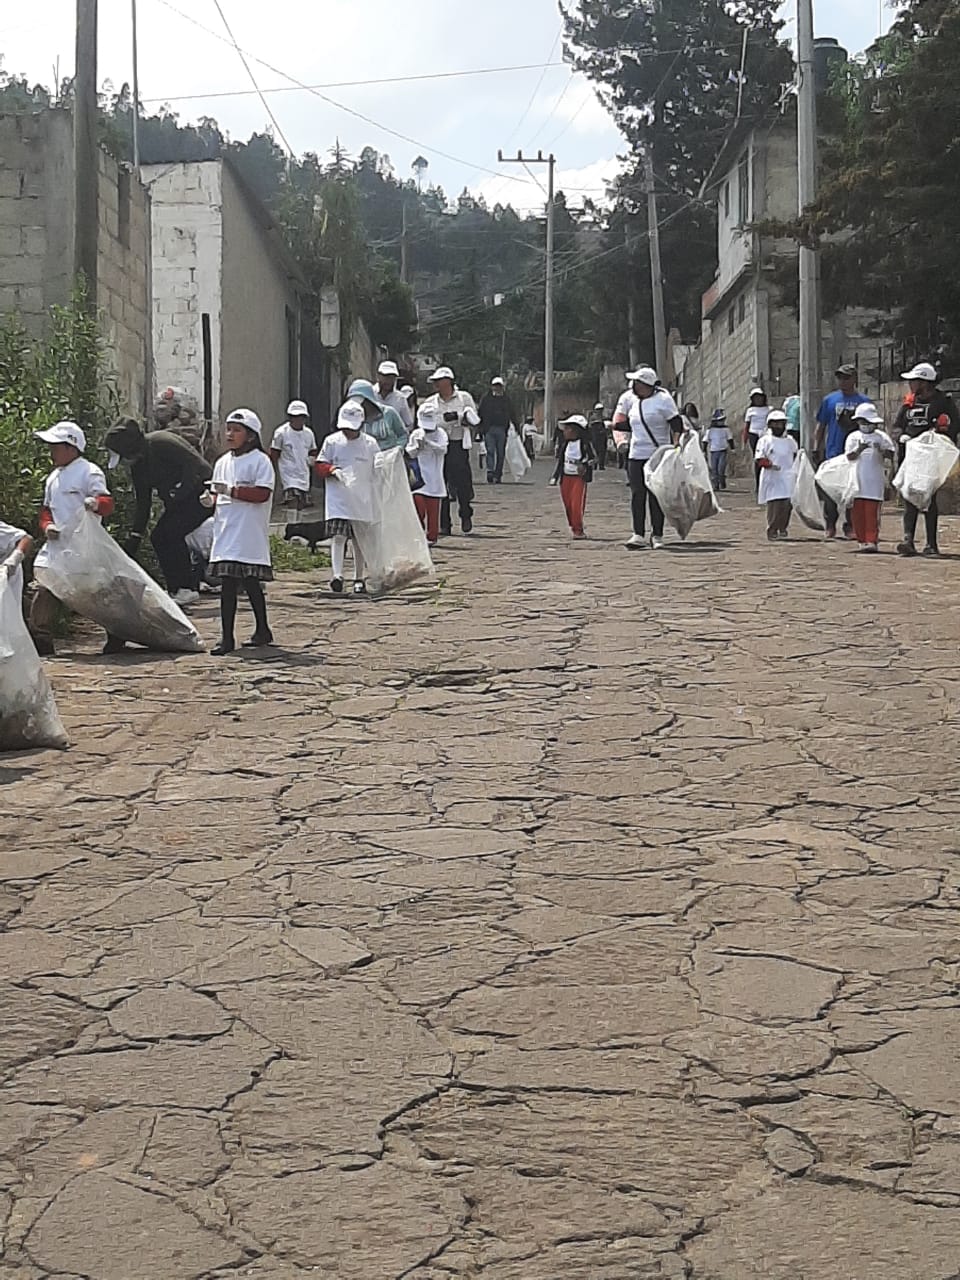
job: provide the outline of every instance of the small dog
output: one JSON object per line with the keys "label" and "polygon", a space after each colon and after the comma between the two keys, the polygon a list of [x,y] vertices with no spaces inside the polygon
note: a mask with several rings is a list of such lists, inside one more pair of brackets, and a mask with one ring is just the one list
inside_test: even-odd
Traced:
{"label": "small dog", "polygon": [[315,553],[318,543],[328,540],[327,525],[325,521],[316,521],[287,524],[285,528],[284,541],[291,542],[308,546],[311,553]]}

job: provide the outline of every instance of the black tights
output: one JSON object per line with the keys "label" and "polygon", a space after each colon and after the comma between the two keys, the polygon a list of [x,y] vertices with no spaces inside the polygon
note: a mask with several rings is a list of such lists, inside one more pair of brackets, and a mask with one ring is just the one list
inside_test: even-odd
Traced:
{"label": "black tights", "polygon": [[250,576],[242,579],[225,577],[220,580],[221,584],[221,616],[222,634],[224,642],[234,643],[234,629],[239,591],[242,581],[254,615],[257,634],[263,634],[269,631],[265,596],[261,581]]}

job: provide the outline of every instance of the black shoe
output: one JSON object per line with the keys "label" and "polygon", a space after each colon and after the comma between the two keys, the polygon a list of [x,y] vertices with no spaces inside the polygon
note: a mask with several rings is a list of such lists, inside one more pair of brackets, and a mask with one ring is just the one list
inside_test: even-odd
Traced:
{"label": "black shoe", "polygon": [[274,640],[272,633],[269,629],[262,632],[258,631],[248,640],[244,642],[243,647],[254,648],[272,645]]}
{"label": "black shoe", "polygon": [[936,558],[940,557],[940,550],[936,544],[928,544],[923,550],[921,554],[922,556],[930,558]]}
{"label": "black shoe", "polygon": [[235,644],[232,638],[228,639],[224,638],[211,651],[211,656],[225,656],[235,651]]}
{"label": "black shoe", "polygon": [[471,517],[464,517],[461,523],[462,531],[464,535],[469,535],[473,529],[473,522]]}
{"label": "black shoe", "polygon": [[502,477],[497,476],[499,477],[495,477],[495,484],[499,485],[502,484]]}
{"label": "black shoe", "polygon": [[487,484],[492,485],[496,482],[492,475],[487,475]]}
{"label": "black shoe", "polygon": [[912,539],[906,539],[897,546],[897,554],[906,557],[912,557],[918,554],[914,543]]}
{"label": "black shoe", "polygon": [[331,580],[330,587],[331,592],[338,595],[343,593],[344,589],[344,583],[342,578],[337,577]]}
{"label": "black shoe", "polygon": [[126,642],[118,637],[108,636],[107,640],[103,647],[102,652],[105,655],[109,655],[122,653],[126,651]]}
{"label": "black shoe", "polygon": [[32,637],[38,656],[55,656],[55,648],[53,640],[49,636],[33,635]]}

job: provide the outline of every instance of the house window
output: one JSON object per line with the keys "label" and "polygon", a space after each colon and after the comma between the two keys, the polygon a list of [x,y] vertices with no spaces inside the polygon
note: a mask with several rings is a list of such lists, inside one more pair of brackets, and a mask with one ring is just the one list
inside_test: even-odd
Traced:
{"label": "house window", "polygon": [[746,318],[746,295],[742,294],[739,299],[738,316],[738,323],[743,324]]}
{"label": "house window", "polygon": [[729,219],[730,215],[730,182],[726,181],[723,186],[723,211],[725,219]]}
{"label": "house window", "polygon": [[750,164],[749,151],[745,151],[738,162],[738,225],[744,226],[749,223],[751,215],[750,186]]}
{"label": "house window", "polygon": [[728,334],[732,336],[735,330],[736,318],[735,306],[731,306],[728,311],[727,322]]}

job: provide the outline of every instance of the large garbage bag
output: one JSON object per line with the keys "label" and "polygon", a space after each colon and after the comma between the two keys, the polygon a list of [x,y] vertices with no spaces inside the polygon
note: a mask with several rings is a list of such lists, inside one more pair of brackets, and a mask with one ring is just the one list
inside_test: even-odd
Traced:
{"label": "large garbage bag", "polygon": [[658,501],[666,518],[682,538],[686,539],[694,524],[720,513],[720,508],[711,484],[708,465],[695,433],[690,432],[679,446],[663,446],[645,463],[644,472],[648,489]]}
{"label": "large garbage bag", "polygon": [[508,433],[505,454],[505,460],[507,468],[514,482],[520,482],[533,465],[516,431],[511,427]]}
{"label": "large garbage bag", "polygon": [[61,529],[59,540],[45,543],[33,567],[38,582],[71,610],[102,626],[110,635],[158,651],[202,653],[204,647],[198,632],[182,611],[159,586],[137,563],[127,556],[94,515],[82,508],[75,520]]}
{"label": "large garbage bag", "polygon": [[833,500],[842,516],[851,507],[856,497],[857,489],[857,465],[843,455],[824,461],[815,474],[815,482],[825,494]]}
{"label": "large garbage bag", "polygon": [[434,577],[435,573],[424,531],[415,507],[409,484],[403,451],[396,447],[377,454],[374,463],[374,520],[368,523],[352,521],[354,536],[366,563],[366,585],[372,595],[383,595]]}
{"label": "large garbage bag", "polygon": [[928,510],[935,494],[946,482],[960,457],[960,451],[947,436],[931,430],[907,441],[904,461],[893,480],[893,486],[906,501],[924,512]]}
{"label": "large garbage bag", "polygon": [[41,747],[65,748],[70,744],[58,713],[54,698],[32,639],[24,622],[22,606],[23,579],[20,567],[9,573],[0,565],[0,752]]}
{"label": "large garbage bag", "polygon": [[821,501],[817,492],[815,473],[812,465],[805,451],[801,450],[797,457],[792,502],[795,513],[808,528],[819,531],[824,531],[826,527]]}

